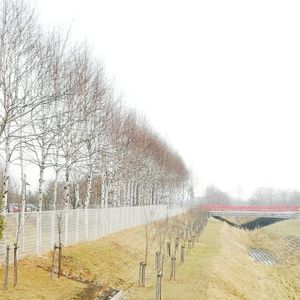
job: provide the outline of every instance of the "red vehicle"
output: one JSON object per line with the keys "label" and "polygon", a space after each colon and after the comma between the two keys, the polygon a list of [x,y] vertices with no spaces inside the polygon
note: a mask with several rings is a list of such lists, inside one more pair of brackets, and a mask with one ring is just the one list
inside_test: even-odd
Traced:
{"label": "red vehicle", "polygon": [[17,203],[13,203],[9,205],[9,212],[20,212],[21,211],[18,204]]}

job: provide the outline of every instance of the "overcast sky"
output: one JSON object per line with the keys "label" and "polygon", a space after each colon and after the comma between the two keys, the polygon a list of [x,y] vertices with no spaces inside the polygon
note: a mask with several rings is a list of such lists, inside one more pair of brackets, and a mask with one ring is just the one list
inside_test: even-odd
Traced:
{"label": "overcast sky", "polygon": [[95,55],[104,63],[108,75],[115,80],[118,90],[122,91],[124,102],[146,115],[153,127],[177,149],[198,180],[198,193],[203,185],[214,184],[236,196],[238,190],[246,197],[256,186],[272,186],[276,188],[300,188],[300,37],[300,1],[231,0],[209,1],[123,0],[31,0],[43,23],[67,28],[72,25],[72,36],[78,40],[87,40],[93,47]]}

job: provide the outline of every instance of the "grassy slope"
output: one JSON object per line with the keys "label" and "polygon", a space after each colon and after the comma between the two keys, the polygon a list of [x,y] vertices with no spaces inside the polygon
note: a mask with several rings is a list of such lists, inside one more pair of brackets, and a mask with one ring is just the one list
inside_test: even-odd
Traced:
{"label": "grassy slope", "polygon": [[[63,269],[64,273],[73,278],[79,278],[91,281],[96,280],[100,282],[104,287],[109,286],[125,289],[136,281],[138,264],[142,253],[141,249],[143,246],[140,241],[143,241],[143,228],[141,227],[129,230],[110,235],[110,236],[93,242],[85,243],[63,249]],[[0,289],[0,299],[71,299],[78,298],[77,295],[81,293],[82,299],[88,299],[84,292],[88,285],[65,278],[51,280],[49,271],[50,267],[51,258],[50,254],[44,256],[40,257],[25,259],[20,261],[19,270],[19,284],[17,288],[13,288],[10,283],[8,291],[3,291],[2,285]],[[3,269],[0,269],[0,278],[3,278]],[[10,282],[12,282],[12,270],[10,273]]]}
{"label": "grassy slope", "polygon": [[289,236],[300,237],[300,220],[287,220],[266,227],[262,229],[251,232],[248,232],[248,241],[251,246],[268,249],[279,261],[278,265],[270,270],[270,275],[282,282],[282,283],[286,288],[287,292],[295,296],[290,296],[291,299],[300,299],[300,251],[296,249],[290,252],[287,251],[288,247],[290,246],[286,238]]}
{"label": "grassy slope", "polygon": [[266,234],[271,235],[274,237],[285,237],[289,235],[292,235],[300,237],[300,220],[287,220],[282,222],[281,222],[273,224],[273,225],[265,227],[266,228],[262,229]]}
{"label": "grassy slope", "polygon": [[267,300],[272,299],[276,300],[291,299],[296,299],[294,291],[290,292],[288,291],[278,276],[274,276],[273,272],[274,268],[254,263],[252,259],[248,255],[248,246],[251,246],[251,241],[248,236],[244,231],[224,225],[221,230],[221,251],[214,261],[213,271],[211,275],[212,280],[209,289],[210,299],[228,299]]}
{"label": "grassy slope", "polygon": [[[264,231],[244,232],[215,220],[210,220],[196,247],[191,254],[186,257],[186,263],[182,266],[177,265],[176,281],[169,281],[169,265],[166,263],[163,279],[163,299],[181,300],[208,299],[253,299],[257,300],[270,299],[297,299],[295,289],[296,281],[292,281],[286,266],[273,268],[255,264],[247,253],[247,247],[264,242],[267,246],[273,244],[268,239],[272,225]],[[143,247],[144,231],[143,227],[140,227],[117,233],[97,241],[82,244],[64,249],[64,258],[63,271],[70,276],[99,281],[105,286],[117,287],[125,290],[130,289],[127,299],[153,299],[155,282],[154,255],[157,246],[152,242],[147,273],[147,288],[138,288],[136,284],[138,269],[138,264],[143,255]],[[49,276],[50,254],[42,257],[20,261],[20,272],[19,285],[16,289],[10,286],[7,292],[0,288],[0,299],[89,299],[86,285],[66,278],[50,280]],[[299,268],[299,263],[289,267],[295,273]],[[3,270],[0,269],[0,278],[3,278]],[[276,225],[283,226],[284,222]]]}
{"label": "grassy slope", "polygon": [[[163,300],[179,299],[182,300],[206,299],[235,300],[233,299],[262,300],[271,300],[297,299],[297,292],[291,283],[288,284],[288,279],[279,267],[270,267],[254,263],[248,254],[248,246],[254,245],[252,240],[258,232],[249,232],[233,228],[224,223],[214,220],[210,220],[196,247],[191,254],[187,257],[185,265],[177,267],[177,275],[176,282],[168,280],[169,266],[165,268],[162,288]],[[128,299],[138,300],[139,299],[153,299],[155,283],[154,273],[145,289],[134,288],[129,295]],[[260,232],[266,241],[269,237],[264,233]]]}

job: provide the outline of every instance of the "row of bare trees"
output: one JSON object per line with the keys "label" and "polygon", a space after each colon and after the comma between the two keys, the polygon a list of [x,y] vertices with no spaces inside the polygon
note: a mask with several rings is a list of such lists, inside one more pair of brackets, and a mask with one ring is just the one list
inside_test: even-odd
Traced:
{"label": "row of bare trees", "polygon": [[33,9],[24,0],[2,0],[0,10],[0,142],[3,165],[2,207],[4,212],[7,208],[9,201],[8,197],[12,178],[16,170],[20,170],[21,182],[19,196],[22,210],[25,210],[27,180],[34,168],[38,170],[36,199],[39,210],[45,209],[103,207],[129,205],[170,204],[183,201],[187,194],[189,182],[189,173],[180,156],[149,127],[139,116],[123,107],[114,92],[113,86],[107,81],[103,68],[94,57],[86,44],[74,44],[67,34],[62,34],[56,31],[47,31],[42,28]]}
{"label": "row of bare trees", "polygon": [[[147,222],[144,227],[145,231],[145,243],[143,260],[140,262],[139,267],[138,285],[144,288],[146,281],[146,270],[149,263],[149,253],[155,246],[157,250],[155,253],[155,269],[157,273],[156,300],[161,299],[161,279],[163,274],[168,269],[170,275],[169,280],[175,279],[176,265],[176,261],[183,265],[187,254],[190,254],[206,225],[208,217],[208,212],[199,207],[195,207],[190,209],[184,214],[172,217],[167,216],[164,220],[160,220],[153,222]],[[149,220],[154,218],[148,210],[146,214]],[[171,267],[166,269],[166,265]]]}

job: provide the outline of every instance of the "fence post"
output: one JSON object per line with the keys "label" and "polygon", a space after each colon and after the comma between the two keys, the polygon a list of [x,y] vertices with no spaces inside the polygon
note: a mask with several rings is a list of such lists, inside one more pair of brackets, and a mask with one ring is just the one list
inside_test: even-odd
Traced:
{"label": "fence post", "polygon": [[125,206],[126,204],[122,207],[123,222],[122,223],[122,230],[127,229],[129,226],[127,216],[127,206]]}
{"label": "fence post", "polygon": [[88,225],[89,227],[88,216],[88,209],[86,208],[84,209],[85,221],[85,228],[86,240],[88,240],[89,234],[89,230]]}
{"label": "fence post", "polygon": [[75,228],[76,232],[76,243],[80,242],[79,241],[79,210],[80,209],[76,208],[76,230]]}
{"label": "fence post", "polygon": [[114,232],[116,232],[118,230],[120,217],[119,215],[120,209],[119,207],[118,207],[114,209]]}
{"label": "fence post", "polygon": [[22,250],[24,253],[25,249],[25,213],[26,212],[22,213],[22,218],[21,222],[22,226]]}
{"label": "fence post", "polygon": [[118,208],[114,208],[114,231],[115,233],[118,229],[119,224],[119,220],[117,219],[119,219],[119,215],[120,209]]}
{"label": "fence post", "polygon": [[112,232],[116,232],[118,227],[118,216],[119,208],[114,208],[114,231]]}
{"label": "fence post", "polygon": [[40,214],[39,210],[36,214],[36,253],[39,254],[39,224]]}
{"label": "fence post", "polygon": [[104,210],[102,207],[100,210],[100,219],[101,227],[102,231],[101,229],[102,234],[101,232],[101,237],[103,237],[105,232],[105,227],[104,229],[105,224],[104,217]]}
{"label": "fence post", "polygon": [[65,232],[64,245],[67,246],[68,238],[68,210],[66,210],[65,213]]}
{"label": "fence post", "polygon": [[131,229],[131,226],[132,228],[130,215],[130,211],[129,207],[130,209],[129,205],[126,209],[127,209],[127,217],[128,225]]}
{"label": "fence post", "polygon": [[54,243],[54,224],[55,220],[54,215],[55,217],[55,211],[52,211],[51,214],[51,247],[53,247]]}
{"label": "fence post", "polygon": [[115,226],[114,222],[115,212],[114,207],[111,207],[110,210],[111,213],[110,218],[111,229],[111,233],[115,232],[114,231],[114,226]]}
{"label": "fence post", "polygon": [[96,207],[95,212],[96,216],[95,217],[95,239],[97,239],[98,235],[98,210]]}
{"label": "fence post", "polygon": [[118,213],[116,214],[117,218],[116,216],[116,222],[117,226],[116,231],[120,230],[121,229],[122,219],[122,208],[120,207],[118,207]]}
{"label": "fence post", "polygon": [[107,209],[105,208],[104,207],[102,212],[103,226],[103,236],[106,235],[107,231]]}
{"label": "fence post", "polygon": [[112,233],[111,232],[111,207],[107,207],[106,219],[107,223],[106,230],[106,234]]}

